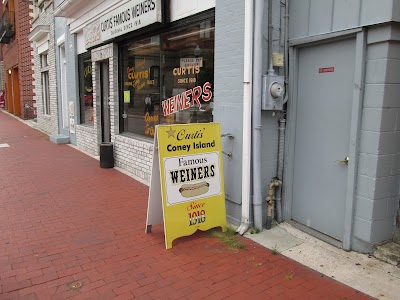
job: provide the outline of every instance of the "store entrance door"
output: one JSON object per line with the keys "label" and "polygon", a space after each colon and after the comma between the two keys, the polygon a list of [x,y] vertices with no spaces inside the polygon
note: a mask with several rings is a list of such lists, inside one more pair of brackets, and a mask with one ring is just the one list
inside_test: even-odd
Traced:
{"label": "store entrance door", "polygon": [[111,131],[110,112],[110,108],[109,85],[109,63],[106,61],[100,63],[100,85],[101,93],[100,97],[101,109],[101,122],[102,142],[106,143],[111,142]]}
{"label": "store entrance door", "polygon": [[12,75],[10,71],[7,75],[6,95],[6,108],[8,112],[13,114],[14,113],[13,96],[13,88]]}
{"label": "store entrance door", "polygon": [[21,115],[21,107],[20,90],[19,73],[19,69],[17,68],[13,68],[12,73],[12,81],[13,85],[12,90],[13,103],[14,111],[14,115],[20,117]]}
{"label": "store entrance door", "polygon": [[7,110],[11,113],[17,116],[21,115],[20,95],[19,84],[19,75],[18,68],[13,68],[8,72],[7,81],[7,86],[6,99]]}

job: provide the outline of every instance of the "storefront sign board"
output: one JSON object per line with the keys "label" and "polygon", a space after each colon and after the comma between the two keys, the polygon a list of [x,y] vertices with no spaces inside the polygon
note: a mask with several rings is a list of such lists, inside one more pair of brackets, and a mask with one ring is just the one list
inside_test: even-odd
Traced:
{"label": "storefront sign board", "polygon": [[197,124],[173,125],[157,125],[154,141],[154,151],[152,172],[147,215],[146,232],[151,232],[151,225],[164,224],[165,242],[167,250],[172,247],[172,242],[179,237],[191,235],[198,230],[204,231],[216,227],[220,227],[226,232],[226,214],[220,129],[220,123],[199,123]]}
{"label": "storefront sign board", "polygon": [[112,11],[108,12],[89,24],[84,28],[85,46],[88,48],[98,45],[114,38],[158,22],[162,22],[162,15],[161,0],[131,0],[119,6],[112,9]]}
{"label": "storefront sign board", "polygon": [[203,61],[202,57],[194,57],[192,58],[181,58],[180,61],[180,67],[183,68],[199,66],[197,67],[203,67]]}

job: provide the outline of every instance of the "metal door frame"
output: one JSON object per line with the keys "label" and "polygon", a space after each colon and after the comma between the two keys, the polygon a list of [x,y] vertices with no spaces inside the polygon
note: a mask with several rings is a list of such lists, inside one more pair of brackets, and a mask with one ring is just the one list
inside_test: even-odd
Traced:
{"label": "metal door frame", "polygon": [[353,227],[355,192],[357,173],[359,145],[359,139],[361,128],[361,120],[365,74],[365,70],[367,49],[366,42],[366,31],[361,28],[348,30],[340,32],[331,33],[318,36],[303,38],[290,41],[289,78],[289,95],[288,110],[287,108],[288,121],[285,151],[286,162],[285,166],[283,196],[285,200],[283,210],[285,220],[291,220],[292,216],[293,190],[294,162],[294,147],[296,138],[297,106],[298,85],[298,49],[305,46],[310,46],[350,38],[355,38],[355,62],[353,99],[352,104],[349,152],[350,162],[348,166],[347,187],[345,203],[344,222],[344,234],[342,244],[342,248],[346,250],[350,250]]}
{"label": "metal door frame", "polygon": [[[101,142],[111,142],[111,118],[110,95],[110,65],[108,60],[98,61],[99,69],[99,73],[100,97],[100,118]],[[105,136],[106,132],[106,127],[109,134],[109,138]],[[105,93],[109,94],[105,98],[104,95]],[[108,110],[107,114],[104,110]],[[107,88],[105,89],[105,85]]]}

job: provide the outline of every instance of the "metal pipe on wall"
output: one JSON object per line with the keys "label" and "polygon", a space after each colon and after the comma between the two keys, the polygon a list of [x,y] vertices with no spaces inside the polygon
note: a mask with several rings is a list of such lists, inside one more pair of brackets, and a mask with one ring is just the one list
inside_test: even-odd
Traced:
{"label": "metal pipe on wall", "polygon": [[[279,125],[278,129],[279,133],[278,148],[278,155],[277,172],[277,176],[278,180],[282,181],[283,179],[284,156],[285,136],[286,123],[286,119],[282,118],[280,119],[279,120]],[[275,196],[276,204],[276,219],[278,223],[282,222],[283,218],[282,213],[282,203],[281,199],[282,195],[282,183],[277,187]]]}
{"label": "metal pipe on wall", "polygon": [[262,45],[263,37],[263,24],[264,4],[264,0],[255,0],[254,19],[254,44],[253,73],[253,89],[252,128],[253,144],[252,142],[253,168],[253,203],[254,227],[259,230],[262,230],[263,225],[262,212],[262,201],[261,158],[261,104],[262,94],[261,96],[262,88],[262,56],[263,49]]}
{"label": "metal pipe on wall", "polygon": [[[277,177],[280,181],[283,182],[284,158],[285,139],[286,123],[286,119],[283,117],[279,119],[279,125],[278,130],[279,134],[278,147]],[[288,79],[288,31],[289,5],[289,0],[285,0],[285,12],[284,19],[285,19],[283,31],[284,31],[284,51],[285,55],[284,64],[284,69],[285,83]],[[283,215],[282,187],[282,183],[277,188],[275,197],[276,203],[276,219],[278,223],[282,222],[284,218]],[[285,94],[284,103],[286,103],[288,99],[288,87],[286,83],[286,90]]]}
{"label": "metal pipe on wall", "polygon": [[276,198],[275,196],[276,190],[280,185],[281,187],[282,182],[276,178],[272,178],[270,183],[269,186],[267,195],[266,200],[267,204],[266,221],[266,229],[268,230],[272,228],[272,219],[274,207],[274,205]]}
{"label": "metal pipe on wall", "polygon": [[[288,29],[289,23],[289,0],[285,0],[285,14],[284,19],[285,17],[284,28],[284,69],[285,83],[289,82],[288,81],[288,76],[289,72],[288,67],[289,63],[288,62],[289,58],[288,37],[288,33],[289,27]],[[288,84],[286,84],[286,94],[284,100],[284,104],[287,102],[289,93],[288,91],[289,89]]]}
{"label": "metal pipe on wall", "polygon": [[271,69],[272,67],[273,69],[272,58],[273,47],[272,42],[272,32],[273,28],[272,19],[272,0],[268,0],[268,21],[267,19],[268,25],[268,56],[269,60],[268,63]]}
{"label": "metal pipe on wall", "polygon": [[250,225],[250,198],[251,148],[251,129],[252,95],[252,77],[253,55],[253,0],[245,0],[245,17],[244,40],[244,69],[243,92],[243,127],[242,160],[242,203],[241,224],[237,230],[238,233],[242,235],[247,231]]}

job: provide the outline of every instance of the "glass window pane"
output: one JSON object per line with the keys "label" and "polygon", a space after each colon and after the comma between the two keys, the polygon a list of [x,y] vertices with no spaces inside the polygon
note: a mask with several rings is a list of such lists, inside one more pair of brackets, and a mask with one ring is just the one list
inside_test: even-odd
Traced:
{"label": "glass window pane", "polygon": [[48,67],[48,57],[47,53],[45,54],[40,55],[40,58],[41,68],[45,68]]}
{"label": "glass window pane", "polygon": [[123,90],[122,94],[123,102],[123,125],[124,131],[152,137],[154,134],[155,125],[159,124],[160,114],[160,87],[159,85],[160,59],[159,36],[154,36],[122,46],[122,55],[123,59],[122,66],[122,80]]}
{"label": "glass window pane", "polygon": [[150,37],[129,43],[121,46],[121,56],[122,88],[121,99],[122,115],[121,125],[122,131],[152,137],[154,133],[155,125],[160,124],[212,122],[213,118],[214,53],[214,17],[206,20],[183,26],[158,36]]}
{"label": "glass window pane", "polygon": [[93,126],[94,124],[93,94],[92,69],[92,63],[91,59],[90,54],[84,54],[79,57],[79,66],[80,88],[80,96],[81,118],[81,124]]}
{"label": "glass window pane", "polygon": [[42,83],[42,93],[43,109],[43,113],[46,114],[50,114],[50,102],[49,83],[49,75],[48,71],[44,71],[46,72],[42,72],[41,85]]}
{"label": "glass window pane", "polygon": [[162,106],[163,114],[161,123],[187,123],[208,122],[212,122],[213,100],[214,66],[214,19],[210,19],[202,22],[193,24],[171,32],[162,35],[162,65],[161,72],[163,80],[162,93]]}

